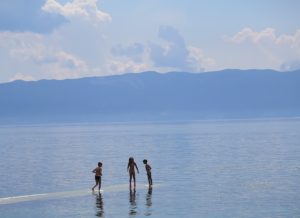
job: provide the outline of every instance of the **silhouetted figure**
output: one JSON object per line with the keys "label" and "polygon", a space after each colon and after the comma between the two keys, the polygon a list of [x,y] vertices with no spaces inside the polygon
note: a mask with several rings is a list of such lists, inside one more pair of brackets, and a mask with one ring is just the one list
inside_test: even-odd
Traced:
{"label": "silhouetted figure", "polygon": [[95,180],[96,184],[95,185],[92,189],[94,192],[94,188],[98,185],[99,185],[99,192],[101,188],[101,184],[102,168],[102,163],[100,162],[98,162],[98,167],[97,167],[91,172],[95,173]]}
{"label": "silhouetted figure", "polygon": [[147,174],[149,187],[153,186],[152,185],[152,177],[151,170],[151,166],[148,164],[146,159],[144,159],[143,162],[145,165],[145,167]]}
{"label": "silhouetted figure", "polygon": [[133,177],[134,183],[134,189],[136,188],[136,184],[135,169],[135,167],[138,173],[139,173],[138,167],[137,166],[135,162],[134,163],[134,158],[132,157],[130,157],[128,163],[127,171],[129,172],[129,176],[130,190],[131,188],[131,182]]}

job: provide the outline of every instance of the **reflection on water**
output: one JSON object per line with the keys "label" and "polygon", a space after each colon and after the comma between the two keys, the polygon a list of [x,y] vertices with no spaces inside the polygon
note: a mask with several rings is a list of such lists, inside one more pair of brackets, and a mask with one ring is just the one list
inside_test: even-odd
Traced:
{"label": "reflection on water", "polygon": [[136,214],[137,216],[137,209],[136,196],[136,192],[135,188],[132,192],[132,189],[130,189],[129,196],[129,201],[130,205],[129,210],[129,217],[135,217]]}
{"label": "reflection on water", "polygon": [[[144,217],[166,218],[181,217],[222,217],[226,218],[237,217],[300,217],[300,191],[299,187],[300,173],[300,119],[293,120],[267,120],[204,122],[109,124],[40,125],[28,126],[0,126],[0,198],[14,196],[58,192],[87,189],[88,185],[94,182],[89,169],[98,159],[107,164],[106,182],[120,186],[113,187],[100,195],[90,195],[90,191],[80,197],[71,197],[66,200],[56,198],[50,201],[39,200],[15,204],[0,205],[0,217],[41,217],[45,218],[60,217],[68,218],[89,217],[129,217],[133,218]],[[128,154],[132,155],[140,161],[145,157],[151,159],[154,175],[162,186],[154,186],[152,192],[146,186],[146,177],[142,178],[144,182],[135,192],[130,193],[127,174],[119,172],[126,162]],[[19,169],[17,174],[10,173],[15,169]],[[177,176],[179,168],[181,176]]]}
{"label": "reflection on water", "polygon": [[104,206],[102,194],[100,192],[97,194],[95,194],[96,198],[96,216],[99,217],[104,217],[104,209],[103,205]]}
{"label": "reflection on water", "polygon": [[145,195],[146,203],[145,202],[146,207],[145,216],[150,216],[152,213],[151,207],[152,205],[152,187],[149,187],[148,190],[147,194]]}

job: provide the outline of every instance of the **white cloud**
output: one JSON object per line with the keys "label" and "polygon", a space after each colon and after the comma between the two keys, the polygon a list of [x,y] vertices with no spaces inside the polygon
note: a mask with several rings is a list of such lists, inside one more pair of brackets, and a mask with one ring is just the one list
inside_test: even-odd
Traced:
{"label": "white cloud", "polygon": [[158,37],[165,42],[161,45],[154,43],[150,43],[150,57],[152,61],[156,67],[171,67],[175,69],[187,71],[191,69],[187,61],[188,57],[188,50],[184,39],[176,29],[170,26],[161,26],[158,33]]}
{"label": "white cloud", "polygon": [[[105,68],[103,65],[105,54],[109,49],[105,47],[108,40],[103,38],[103,30],[98,25],[111,20],[111,16],[99,9],[99,0],[44,0],[38,3],[33,0],[22,0],[21,3],[9,3],[10,7],[16,5],[22,5],[26,4],[26,8],[18,7],[21,13],[26,9],[25,18],[31,17],[28,22],[35,24],[39,17],[38,15],[42,14],[44,19],[44,25],[48,25],[47,20],[51,19],[51,25],[44,30],[41,26],[34,32],[30,25],[25,28],[13,28],[15,32],[11,32],[12,28],[7,29],[10,31],[0,32],[0,48],[2,53],[5,57],[5,67],[6,79],[12,77],[19,72],[30,72],[36,79],[45,78],[56,78],[83,77],[89,75],[95,75],[104,74],[104,71],[99,71],[96,69]],[[17,26],[23,26],[23,18],[18,20]],[[30,16],[34,13],[37,16]]]}
{"label": "white cloud", "polygon": [[185,41],[183,36],[174,28],[170,26],[162,26],[159,30],[158,36],[165,41],[160,45],[154,43],[150,44],[150,57],[152,61],[156,67],[173,68],[173,70],[201,72],[206,70],[207,68],[209,69],[215,65],[215,60],[209,57],[205,56],[203,50],[197,47],[187,45]]}
{"label": "white cloud", "polygon": [[135,62],[140,62],[142,61],[142,57],[145,50],[145,46],[143,44],[139,43],[134,43],[128,46],[119,45],[121,44],[112,47],[111,52],[114,56],[121,57],[128,57],[132,58]]}
{"label": "white cloud", "polygon": [[248,41],[253,42],[251,43],[257,44],[267,42],[265,41],[271,42],[276,45],[287,45],[291,47],[292,48],[299,48],[300,46],[300,29],[296,30],[295,34],[293,35],[284,34],[276,36],[275,29],[271,28],[267,28],[259,32],[254,31],[250,28],[244,28],[244,29],[234,35],[235,36],[229,37],[225,37],[226,40],[229,41],[236,43],[242,43]]}
{"label": "white cloud", "polygon": [[[43,78],[45,77],[50,78],[61,79],[71,77],[79,77],[80,74],[88,71],[88,68],[85,62],[79,58],[56,47],[47,44],[43,35],[29,32],[23,33],[0,32],[0,47],[2,47],[16,63],[21,62],[33,63],[40,70],[39,74],[40,74],[39,78]],[[24,74],[16,74],[13,78],[13,80],[16,75],[16,78],[21,78]]]}
{"label": "white cloud", "polygon": [[78,18],[83,18],[93,22],[100,22],[109,21],[111,20],[111,16],[109,14],[102,11],[98,9],[97,4],[97,0],[73,0],[72,2],[68,2],[64,5],[55,0],[47,0],[45,4],[42,9],[45,11],[62,15],[67,18],[70,19],[80,17]]}
{"label": "white cloud", "polygon": [[41,41],[43,38],[44,37],[40,34],[29,32],[23,32],[17,33],[6,31],[2,32],[0,32],[0,47],[4,48],[19,47],[23,47],[30,46],[36,42]]}
{"label": "white cloud", "polygon": [[204,71],[205,69],[209,69],[215,66],[216,65],[216,61],[212,58],[205,56],[203,52],[200,48],[192,46],[188,46],[188,50],[189,54],[188,57],[188,61],[194,70],[199,71]]}
{"label": "white cloud", "polygon": [[16,74],[11,78],[8,80],[9,82],[17,80],[32,81],[36,80],[35,78],[30,75],[22,73],[18,73]]}
{"label": "white cloud", "polygon": [[146,45],[139,43],[133,43],[127,46],[119,45],[114,46],[111,50],[112,57],[108,63],[110,71],[121,72],[135,72],[148,70],[167,71],[178,71],[201,72],[207,68],[211,68],[215,66],[215,60],[206,56],[200,48],[186,45],[184,39],[175,28],[168,26],[161,26],[158,33],[159,38],[164,40],[163,44],[150,43]]}
{"label": "white cloud", "polygon": [[147,71],[152,67],[150,62],[149,53],[149,49],[144,45],[140,43],[132,43],[130,44],[125,46],[120,44],[113,46],[110,51],[111,53],[105,64],[106,64],[107,70],[105,70],[111,74],[115,74],[132,72],[134,73],[138,72]]}
{"label": "white cloud", "polygon": [[241,43],[248,40],[254,43],[257,43],[263,40],[264,39],[269,39],[272,41],[276,41],[275,30],[271,28],[265,28],[267,29],[260,31],[262,32],[256,32],[252,30],[253,29],[247,27],[242,30],[234,35],[233,37],[227,39],[235,43]]}
{"label": "white cloud", "polygon": [[276,40],[277,44],[284,44],[288,45],[292,48],[298,48],[299,50],[300,46],[300,29],[298,29],[294,35],[290,35],[284,34],[279,36]]}
{"label": "white cloud", "polygon": [[293,60],[284,62],[280,67],[280,70],[285,71],[289,71],[300,70],[300,59],[296,60]]}
{"label": "white cloud", "polygon": [[120,60],[116,60],[110,59],[112,60],[107,61],[107,63],[109,67],[109,71],[115,74],[116,73],[123,73],[134,72],[138,72],[145,71],[149,69],[149,67],[147,63],[138,63],[133,60],[123,60],[125,61]]}
{"label": "white cloud", "polygon": [[[256,56],[262,55],[262,58],[265,58],[264,62],[272,68],[284,70],[294,69],[299,64],[293,64],[296,62],[291,60],[300,60],[300,29],[297,29],[294,34],[282,34],[280,35],[276,34],[276,30],[272,28],[267,28],[259,32],[257,32],[248,27],[243,29],[231,37],[224,36],[225,41],[233,43],[240,45],[252,45],[252,53],[255,48],[257,52]],[[240,49],[245,48],[244,46]]]}
{"label": "white cloud", "polygon": [[[5,69],[2,69],[6,75],[2,76],[6,81],[11,79],[23,77],[19,72],[23,72],[22,75],[31,75],[36,79],[62,79],[109,74],[104,69],[108,68],[105,64],[105,52],[109,52],[109,48],[105,47],[108,40],[103,38],[103,31],[98,24],[111,20],[111,16],[99,10],[97,6],[97,0],[73,0],[63,4],[58,0],[45,0],[42,11],[45,14],[64,17],[69,21],[47,34],[42,33],[35,33],[30,30],[17,32],[5,31],[0,31],[0,49],[5,58]],[[25,72],[30,74],[24,74]]]}
{"label": "white cloud", "polygon": [[49,64],[55,64],[59,65],[63,68],[73,69],[77,68],[78,69],[84,69],[86,66],[84,62],[78,58],[68,53],[63,51],[58,48],[51,47],[51,46],[45,44],[43,35],[38,34],[34,33],[15,33],[7,32],[1,33],[0,31],[0,46],[5,47],[9,50],[9,53],[11,57],[25,60],[32,61],[40,65]]}

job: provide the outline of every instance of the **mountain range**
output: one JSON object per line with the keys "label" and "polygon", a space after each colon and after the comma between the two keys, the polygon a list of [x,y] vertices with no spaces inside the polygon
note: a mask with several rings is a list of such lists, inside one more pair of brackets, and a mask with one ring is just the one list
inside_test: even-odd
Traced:
{"label": "mountain range", "polygon": [[240,118],[291,117],[300,116],[300,70],[291,72],[281,72],[270,70],[225,70],[220,71],[201,73],[173,72],[163,74],[155,72],[131,73],[120,75],[61,80],[17,81],[0,84],[0,123],[21,122],[45,122],[118,121],[137,121],[170,120],[215,119]]}

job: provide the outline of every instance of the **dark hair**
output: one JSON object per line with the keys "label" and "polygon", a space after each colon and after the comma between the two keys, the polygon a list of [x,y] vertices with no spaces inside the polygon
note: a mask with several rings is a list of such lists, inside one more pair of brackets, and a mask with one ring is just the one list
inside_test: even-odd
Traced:
{"label": "dark hair", "polygon": [[144,164],[147,164],[147,160],[145,158],[143,161]]}
{"label": "dark hair", "polygon": [[128,162],[129,164],[134,162],[134,158],[132,157],[130,157]]}
{"label": "dark hair", "polygon": [[101,167],[102,165],[102,163],[100,162],[98,162],[98,166]]}

